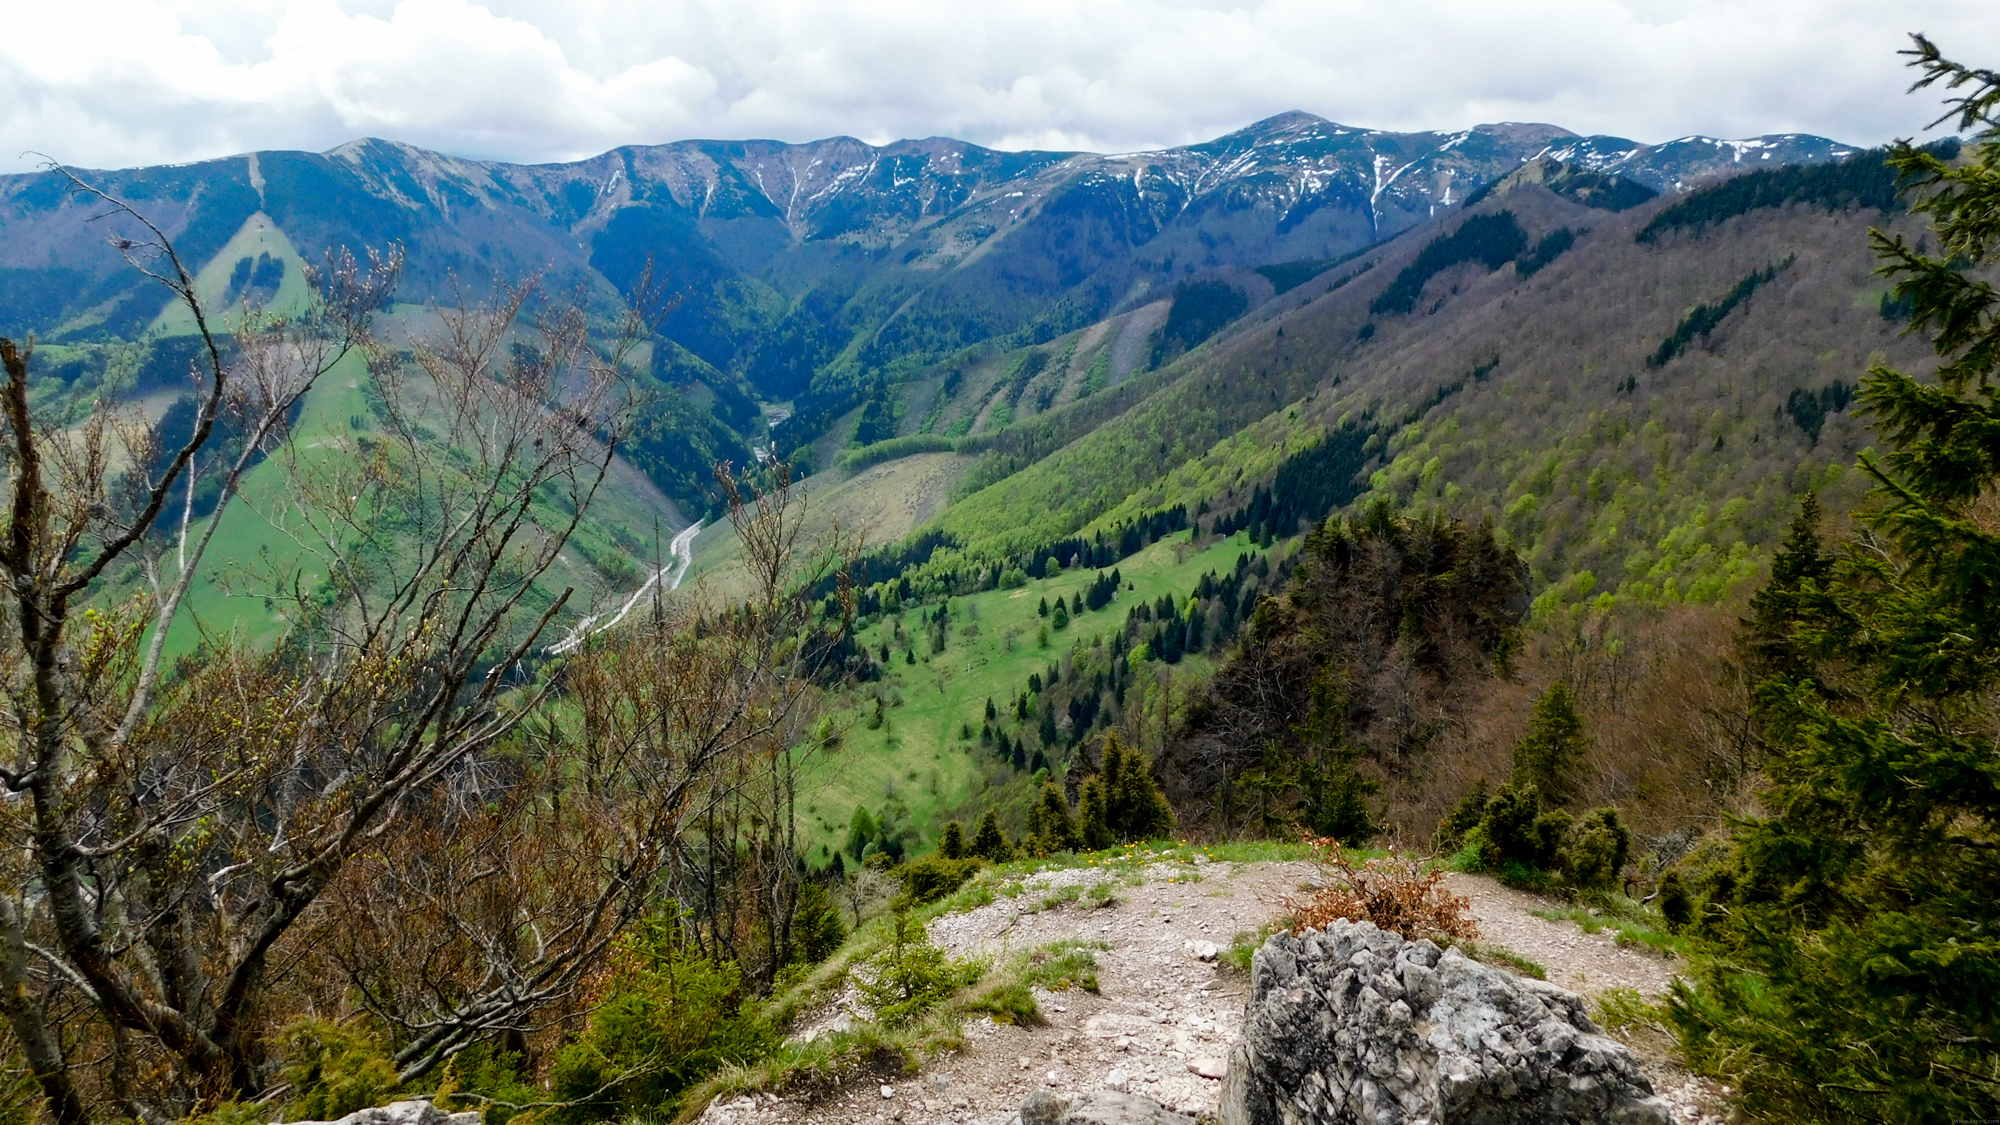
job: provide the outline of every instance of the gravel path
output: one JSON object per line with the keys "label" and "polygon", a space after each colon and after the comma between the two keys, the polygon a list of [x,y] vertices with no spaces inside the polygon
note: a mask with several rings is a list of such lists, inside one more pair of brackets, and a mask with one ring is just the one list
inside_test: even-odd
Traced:
{"label": "gravel path", "polygon": [[[886,1086],[869,1077],[808,1105],[768,1095],[715,1103],[702,1118],[705,1125],[826,1125],[853,1122],[901,1122],[907,1125],[1004,1125],[1031,1091],[1044,1087],[1064,1096],[1106,1086],[1141,1093],[1186,1112],[1213,1113],[1218,1108],[1223,1063],[1241,1022],[1249,980],[1203,957],[1202,941],[1226,949],[1237,932],[1252,930],[1282,915],[1281,897],[1298,889],[1313,872],[1306,863],[1215,864],[1200,864],[1198,881],[1184,878],[1185,867],[1154,866],[1142,886],[1118,886],[1116,904],[1096,909],[1081,901],[1039,910],[1040,902],[1067,884],[1099,884],[1108,873],[1094,869],[1046,872],[1031,878],[1020,895],[931,923],[931,937],[954,953],[996,959],[1065,938],[1104,941],[1111,948],[1097,953],[1100,992],[1037,993],[1047,1026],[1025,1028],[978,1019],[967,1022],[965,1049],[927,1064],[921,1075]],[[1451,890],[1468,898],[1485,942],[1546,965],[1553,982],[1589,995],[1610,987],[1629,987],[1657,997],[1672,979],[1672,965],[1648,953],[1617,946],[1608,934],[1585,935],[1572,923],[1537,918],[1529,912],[1547,904],[1482,877],[1452,875]],[[1632,1043],[1681,1125],[1716,1125],[1723,1120],[1719,1093],[1660,1058],[1660,1042]],[[840,998],[803,1028],[840,1026],[859,1009],[852,994]]]}

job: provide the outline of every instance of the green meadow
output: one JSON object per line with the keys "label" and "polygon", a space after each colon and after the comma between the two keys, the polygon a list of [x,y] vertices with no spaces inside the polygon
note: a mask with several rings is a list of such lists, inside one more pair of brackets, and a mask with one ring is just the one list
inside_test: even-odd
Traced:
{"label": "green meadow", "polygon": [[[1042,672],[1073,647],[1110,642],[1132,607],[1169,595],[1185,599],[1204,572],[1231,570],[1240,554],[1257,551],[1245,533],[1192,548],[1188,531],[1171,535],[1116,564],[1124,584],[1107,607],[1078,616],[1059,632],[1037,613],[1041,602],[1081,595],[1099,572],[1078,567],[1015,589],[998,589],[950,599],[951,631],[945,652],[932,655],[921,613],[934,612],[934,605],[886,613],[857,632],[857,641],[877,656],[886,641],[891,652],[882,680],[849,690],[835,716],[843,731],[840,746],[814,763],[810,799],[800,818],[814,862],[824,861],[827,847],[837,846],[857,804],[878,811],[885,803],[902,802],[917,828],[934,836],[937,815],[959,807],[996,779],[1016,776],[977,740],[988,698],[1003,708],[1025,689],[1029,674]],[[1194,675],[1206,666],[1205,658],[1190,657],[1178,666],[1151,665],[1176,678]],[[867,725],[878,697],[885,702],[879,729]],[[916,664],[906,663],[905,651],[915,645]],[[895,639],[899,623],[907,640]]]}

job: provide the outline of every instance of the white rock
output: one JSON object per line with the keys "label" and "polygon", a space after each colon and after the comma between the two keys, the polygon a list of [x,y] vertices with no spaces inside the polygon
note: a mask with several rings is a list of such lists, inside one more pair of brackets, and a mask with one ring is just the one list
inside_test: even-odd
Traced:
{"label": "white rock", "polygon": [[894,1089],[892,1085],[885,1084],[880,1087],[880,1096],[885,1100],[894,1098]]}
{"label": "white rock", "polygon": [[1223,1078],[1227,1072],[1226,1065],[1223,1060],[1208,1057],[1188,1061],[1187,1068],[1190,1072],[1205,1078],[1218,1080]]}
{"label": "white rock", "polygon": [[1219,948],[1214,942],[1203,940],[1190,940],[1183,943],[1185,951],[1196,959],[1204,962],[1215,961],[1219,954]]}
{"label": "white rock", "polygon": [[1126,1090],[1130,1083],[1130,1076],[1122,1069],[1113,1068],[1107,1075],[1104,1081],[1105,1088],[1121,1092]]}

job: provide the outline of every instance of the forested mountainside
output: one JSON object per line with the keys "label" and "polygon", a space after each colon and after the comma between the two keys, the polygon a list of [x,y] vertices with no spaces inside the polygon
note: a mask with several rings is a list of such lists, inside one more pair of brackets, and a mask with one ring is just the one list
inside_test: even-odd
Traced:
{"label": "forested mountainside", "polygon": [[[1924,348],[1904,335],[1904,314],[1874,272],[1868,229],[1906,229],[1890,176],[1875,157],[1809,172],[1761,172],[1621,210],[1588,205],[1545,167],[1523,168],[1465,209],[1277,295],[1245,283],[1233,291],[1246,311],[1185,359],[1077,400],[1110,333],[1097,328],[1041,347],[1045,362],[1005,360],[999,373],[1036,368],[1053,387],[1044,411],[987,437],[978,428],[954,447],[980,456],[960,482],[960,498],[934,524],[938,545],[920,572],[937,577],[1033,556],[1044,544],[1175,505],[1218,518],[1277,500],[1285,536],[1357,497],[1385,499],[1398,509],[1431,506],[1500,524],[1534,566],[1537,594],[1551,604],[1614,591],[1650,599],[1709,599],[1756,570],[1802,490],[1848,490],[1865,433],[1849,412],[1858,374],[1877,358],[1922,367]],[[1038,396],[976,380],[977,366],[957,387],[961,413],[988,415],[1011,394],[1024,411]],[[1312,470],[1288,487],[1280,465]],[[1197,298],[1184,286],[1172,307]]]}

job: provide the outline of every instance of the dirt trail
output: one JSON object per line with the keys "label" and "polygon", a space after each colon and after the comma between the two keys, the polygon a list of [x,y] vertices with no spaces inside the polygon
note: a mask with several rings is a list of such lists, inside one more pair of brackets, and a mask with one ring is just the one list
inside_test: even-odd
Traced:
{"label": "dirt trail", "polygon": [[[1086,901],[1039,910],[1040,903],[1065,886],[1098,884],[1110,874],[1102,869],[1052,871],[1031,877],[1021,895],[931,922],[931,937],[956,954],[1000,958],[1062,939],[1088,939],[1110,945],[1097,953],[1100,992],[1036,993],[1048,1024],[1034,1028],[995,1024],[983,1017],[967,1022],[964,1050],[928,1063],[921,1074],[886,1087],[869,1077],[808,1105],[767,1095],[716,1102],[703,1117],[704,1125],[822,1125],[874,1121],[924,1125],[1004,1125],[1031,1091],[1043,1087],[1066,1096],[1104,1087],[1125,1088],[1187,1112],[1212,1114],[1218,1109],[1223,1064],[1241,1023],[1248,977],[1199,956],[1202,941],[1227,950],[1234,936],[1282,916],[1281,897],[1302,887],[1314,869],[1298,862],[1239,864],[1219,862],[1198,865],[1199,879],[1169,879],[1172,867],[1156,865],[1141,886],[1118,885],[1116,904],[1093,909]],[[1547,965],[1552,982],[1592,995],[1608,987],[1630,987],[1656,997],[1671,981],[1671,965],[1648,953],[1618,946],[1606,935],[1585,935],[1572,923],[1536,918],[1529,911],[1547,904],[1481,877],[1453,875],[1452,890],[1469,898],[1486,942]],[[1632,1044],[1681,1125],[1715,1125],[1723,1120],[1717,1093],[1664,1061],[1657,1040]],[[839,1026],[857,1010],[851,994],[817,1016],[818,1026]]]}

